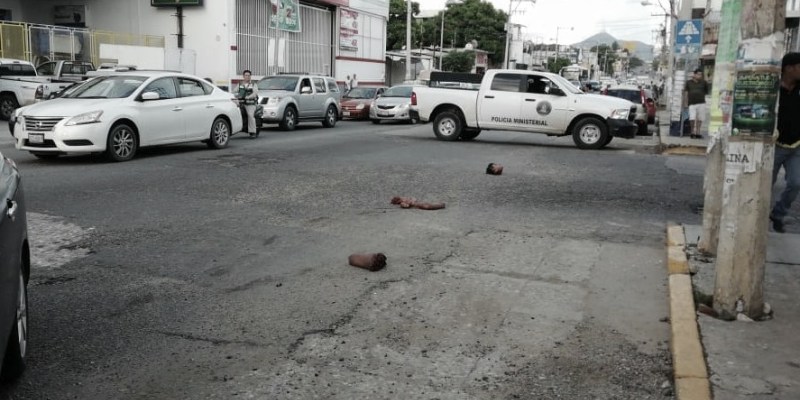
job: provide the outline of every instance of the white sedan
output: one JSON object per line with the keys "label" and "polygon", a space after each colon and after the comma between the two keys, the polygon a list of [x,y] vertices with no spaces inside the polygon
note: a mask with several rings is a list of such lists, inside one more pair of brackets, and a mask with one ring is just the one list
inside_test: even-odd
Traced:
{"label": "white sedan", "polygon": [[195,141],[202,141],[212,148],[225,148],[233,132],[241,132],[242,122],[237,100],[230,94],[196,76],[166,71],[131,71],[102,76],[86,82],[62,97],[29,106],[17,117],[14,132],[17,149],[28,151],[40,158],[52,158],[63,154],[86,153],[105,153],[112,161],[127,161],[134,157],[140,147]]}

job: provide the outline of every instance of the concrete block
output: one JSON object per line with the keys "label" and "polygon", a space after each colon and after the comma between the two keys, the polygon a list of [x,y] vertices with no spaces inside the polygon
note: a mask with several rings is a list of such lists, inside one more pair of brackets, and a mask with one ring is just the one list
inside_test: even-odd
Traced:
{"label": "concrete block", "polygon": [[667,249],[668,263],[667,261],[668,271],[669,275],[678,274],[689,274],[689,269],[688,262],[683,246],[669,246]]}
{"label": "concrete block", "polygon": [[682,378],[708,378],[707,368],[696,322],[691,320],[678,320],[671,322],[672,341],[671,345],[672,351],[674,375],[676,380]]}
{"label": "concrete block", "polygon": [[679,225],[669,224],[667,228],[667,246],[676,246],[685,247],[685,237],[684,230],[683,226]]}
{"label": "concrete block", "polygon": [[675,386],[676,400],[711,400],[711,393],[709,381],[705,378],[679,378],[681,379],[676,379]]}

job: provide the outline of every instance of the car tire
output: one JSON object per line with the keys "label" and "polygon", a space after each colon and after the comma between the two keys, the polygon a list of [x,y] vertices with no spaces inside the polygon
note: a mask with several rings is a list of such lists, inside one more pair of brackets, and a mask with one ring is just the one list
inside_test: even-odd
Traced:
{"label": "car tire", "polygon": [[373,124],[377,124],[376,125],[381,123],[381,120],[375,119],[371,119],[371,121]]}
{"label": "car tire", "polygon": [[49,160],[57,158],[61,155],[59,154],[55,153],[46,153],[32,152],[31,154],[40,159],[45,160]]}
{"label": "car tire", "polygon": [[637,135],[642,136],[644,136],[648,135],[648,131],[647,126],[649,126],[645,123],[641,123],[643,124],[638,124]]}
{"label": "car tire", "polygon": [[581,149],[597,149],[601,148],[605,145],[609,135],[608,130],[604,122],[597,118],[591,117],[586,117],[577,122],[574,127],[572,132],[573,140],[576,146]]}
{"label": "car tire", "polygon": [[613,140],[613,136],[609,135],[608,135],[606,140],[601,148],[603,148],[607,146]]}
{"label": "car tire", "polygon": [[297,120],[297,113],[296,109],[292,106],[287,106],[284,112],[283,117],[280,123],[280,128],[285,131],[291,131],[296,128]]}
{"label": "car tire", "polygon": [[17,304],[13,327],[6,347],[5,356],[3,360],[1,380],[6,381],[10,381],[19,377],[25,369],[25,359],[27,351],[28,335],[28,310],[27,287],[21,267],[19,270],[19,284],[17,300]]}
{"label": "car tire", "polygon": [[464,125],[460,116],[456,110],[448,109],[436,115],[434,119],[433,128],[435,135],[439,140],[448,141],[455,141],[459,139],[462,134],[463,125]]}
{"label": "car tire", "polygon": [[478,137],[482,130],[478,129],[464,129],[460,137],[461,142],[462,141],[469,141],[473,140]]}
{"label": "car tire", "polygon": [[0,97],[0,119],[5,120],[9,120],[13,114],[16,109],[19,108],[19,104],[16,98],[13,94],[5,94]]}
{"label": "car tire", "polygon": [[217,117],[212,124],[210,131],[210,136],[206,143],[210,148],[217,149],[221,149],[227,147],[231,134],[231,127],[227,120],[221,117]]}
{"label": "car tire", "polygon": [[260,118],[256,117],[255,120],[255,125],[256,131],[259,131],[261,128],[263,124],[263,120]]}
{"label": "car tire", "polygon": [[332,105],[329,105],[326,111],[325,116],[322,123],[325,128],[334,128],[338,119],[338,113],[336,107]]}
{"label": "car tire", "polygon": [[125,123],[120,123],[112,127],[109,133],[106,146],[106,156],[110,161],[119,162],[128,161],[134,157],[138,148],[138,138],[135,132],[131,126]]}

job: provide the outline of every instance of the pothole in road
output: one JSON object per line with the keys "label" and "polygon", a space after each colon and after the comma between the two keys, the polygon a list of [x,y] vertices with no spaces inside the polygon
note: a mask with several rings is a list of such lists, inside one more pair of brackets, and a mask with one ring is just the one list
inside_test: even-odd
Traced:
{"label": "pothole in road", "polygon": [[62,266],[72,261],[86,256],[91,253],[90,249],[81,245],[94,228],[87,229],[67,221],[65,218],[38,213],[28,212],[27,214],[29,239],[31,248],[31,266],[33,270],[42,269],[54,269]]}

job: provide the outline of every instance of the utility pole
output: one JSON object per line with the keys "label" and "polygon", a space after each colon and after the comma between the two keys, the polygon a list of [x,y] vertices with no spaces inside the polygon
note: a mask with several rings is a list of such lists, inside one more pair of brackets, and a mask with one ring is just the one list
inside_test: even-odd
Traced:
{"label": "utility pole", "polygon": [[[754,320],[763,316],[764,299],[763,286],[766,257],[766,247],[774,155],[776,118],[771,118],[743,121],[733,113],[730,130],[722,129],[721,139],[724,150],[724,179],[722,185],[720,227],[715,270],[714,309],[724,318],[735,318],[740,312]],[[784,49],[784,35],[786,0],[728,0],[724,3],[741,3],[739,10],[729,8],[724,11],[731,13],[738,11],[739,23],[733,30],[738,31],[742,41],[738,52],[731,53],[735,58],[735,79],[733,87],[733,104],[745,104],[756,99],[770,110],[776,110],[780,77],[780,49]],[[752,15],[758,15],[757,21],[752,20]]]}
{"label": "utility pole", "polygon": [[533,4],[535,4],[537,0],[509,0],[509,10],[506,23],[506,38],[504,58],[504,68],[507,69],[509,68],[509,54],[512,31],[511,16],[514,11],[513,6],[514,1],[517,1],[517,7],[523,1],[529,1]]}
{"label": "utility pole", "polygon": [[412,5],[411,0],[406,0],[407,8],[407,16],[406,20],[407,24],[406,31],[406,76],[405,78],[407,82],[412,80],[411,50],[411,25]]}

